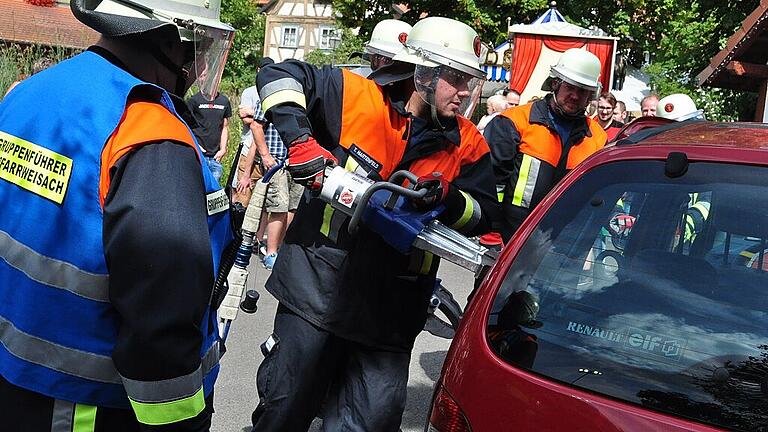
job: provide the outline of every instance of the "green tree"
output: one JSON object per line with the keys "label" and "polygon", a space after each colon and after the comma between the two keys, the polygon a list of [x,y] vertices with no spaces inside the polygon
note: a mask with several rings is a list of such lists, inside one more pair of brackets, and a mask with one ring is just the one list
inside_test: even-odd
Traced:
{"label": "green tree", "polygon": [[350,62],[350,55],[356,52],[362,52],[364,47],[364,40],[357,35],[353,34],[351,30],[342,27],[338,31],[339,43],[334,49],[328,50],[316,49],[308,53],[305,57],[305,61],[316,66],[345,64]]}
{"label": "green tree", "polygon": [[265,15],[261,14],[256,2],[252,0],[222,0],[221,20],[230,24],[236,29],[233,45],[229,53],[223,76],[222,88],[238,93],[243,89],[253,84],[256,64],[263,54],[263,49],[265,26]]}

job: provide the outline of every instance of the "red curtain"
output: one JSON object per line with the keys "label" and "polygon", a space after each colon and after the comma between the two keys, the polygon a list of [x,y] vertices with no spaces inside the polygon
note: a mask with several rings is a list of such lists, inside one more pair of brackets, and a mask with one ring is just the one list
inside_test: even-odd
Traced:
{"label": "red curtain", "polygon": [[540,55],[542,47],[542,37],[537,35],[521,34],[516,34],[514,42],[514,51],[511,64],[510,79],[510,88],[520,93],[522,93],[531,77]]}
{"label": "red curtain", "polygon": [[550,49],[559,52],[563,52],[569,49],[574,48],[580,48],[584,46],[585,40],[581,39],[577,39],[572,37],[546,37],[543,41],[546,46]]}
{"label": "red curtain", "polygon": [[613,65],[612,63],[613,53],[613,40],[606,40],[590,39],[587,45],[587,49],[598,57],[602,65],[601,76],[602,91],[609,91],[611,88],[610,78]]}

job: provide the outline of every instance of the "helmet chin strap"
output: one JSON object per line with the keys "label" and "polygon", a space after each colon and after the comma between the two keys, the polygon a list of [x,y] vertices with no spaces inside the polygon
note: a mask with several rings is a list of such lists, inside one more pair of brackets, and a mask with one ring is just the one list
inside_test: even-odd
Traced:
{"label": "helmet chin strap", "polygon": [[553,93],[552,101],[554,106],[553,108],[556,114],[568,120],[574,120],[579,119],[584,117],[584,114],[581,112],[575,114],[567,113],[562,106],[558,103],[557,98],[557,93],[563,81],[558,80],[553,83],[552,89]]}
{"label": "helmet chin strap", "polygon": [[150,49],[151,55],[164,67],[175,75],[176,79],[174,92],[175,96],[184,97],[187,89],[187,81],[190,71],[184,67],[185,65],[180,66],[174,63],[160,48],[153,44]]}

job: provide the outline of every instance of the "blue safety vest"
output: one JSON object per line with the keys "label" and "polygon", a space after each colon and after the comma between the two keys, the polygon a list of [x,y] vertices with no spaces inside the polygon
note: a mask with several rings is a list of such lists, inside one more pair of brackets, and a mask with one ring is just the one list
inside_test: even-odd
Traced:
{"label": "blue safety vest", "polygon": [[[159,102],[178,118],[168,93],[157,87],[141,81],[94,53],[84,52],[23,82],[0,103],[0,274],[0,375],[17,386],[58,399],[96,406],[128,408],[137,401],[144,403],[173,399],[174,393],[200,396],[201,386],[205,396],[211,393],[219,369],[218,332],[216,313],[209,308],[200,326],[203,338],[200,369],[162,389],[152,387],[152,383],[132,381],[119,376],[111,358],[120,320],[108,297],[108,274],[102,240],[103,215],[98,192],[101,153],[124,113],[129,94],[138,86],[152,86]],[[201,163],[209,207],[208,221],[215,272],[225,243],[231,239],[228,211],[224,210],[219,186],[205,163]]]}

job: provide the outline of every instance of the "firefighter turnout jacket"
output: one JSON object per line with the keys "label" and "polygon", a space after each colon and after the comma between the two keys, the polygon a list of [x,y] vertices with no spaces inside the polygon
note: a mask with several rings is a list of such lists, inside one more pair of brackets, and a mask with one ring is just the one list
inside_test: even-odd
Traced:
{"label": "firefighter turnout jacket", "polygon": [[[597,122],[587,117],[569,121],[557,116],[549,108],[549,102],[554,95],[550,94],[544,98],[525,105],[509,108],[492,120],[486,128],[484,134],[490,148],[493,160],[493,168],[497,184],[505,189],[502,208],[506,223],[502,233],[507,241],[531,211],[568,171],[605,145],[606,141],[606,133]],[[569,129],[567,141],[563,142],[557,127],[563,124]]]}
{"label": "firefighter turnout jacket", "polygon": [[[387,179],[396,170],[407,169],[419,176],[439,171],[452,184],[444,213],[440,215],[441,221],[467,235],[474,235],[488,231],[496,212],[495,193],[489,151],[483,138],[469,121],[461,117],[445,121],[445,130],[431,129],[426,121],[412,116],[405,111],[405,94],[398,83],[384,86],[344,70],[329,68],[318,69],[304,63],[291,60],[262,69],[257,79],[267,118],[274,123],[286,144],[306,134],[312,135],[321,145],[330,150],[345,168],[375,180]],[[343,338],[369,346],[396,351],[410,351],[415,337],[423,327],[439,261],[437,257],[418,251],[403,256],[387,244],[383,238],[363,227],[354,237],[347,233],[348,217],[306,193],[282,247],[275,267],[266,287],[282,304],[313,324]]]}
{"label": "firefighter turnout jacket", "polygon": [[[127,412],[129,420],[149,425],[174,424],[174,430],[202,430],[197,427],[183,428],[177,422],[195,418],[204,411],[218,372],[218,333],[216,315],[208,305],[221,251],[231,236],[227,202],[205,163],[200,163],[200,150],[180,113],[186,105],[160,88],[131,76],[110,53],[96,47],[25,80],[0,103],[0,199],[4,204],[0,234],[0,386],[13,386],[13,392],[3,387],[2,398],[12,398],[14,392],[30,392],[51,400],[47,412],[27,412],[28,422],[47,421],[49,429],[57,420],[89,430],[99,423],[99,410]],[[57,102],[42,110],[40,103],[54,95]],[[14,400],[0,400],[6,410]],[[21,430],[39,430],[29,426]]]}

